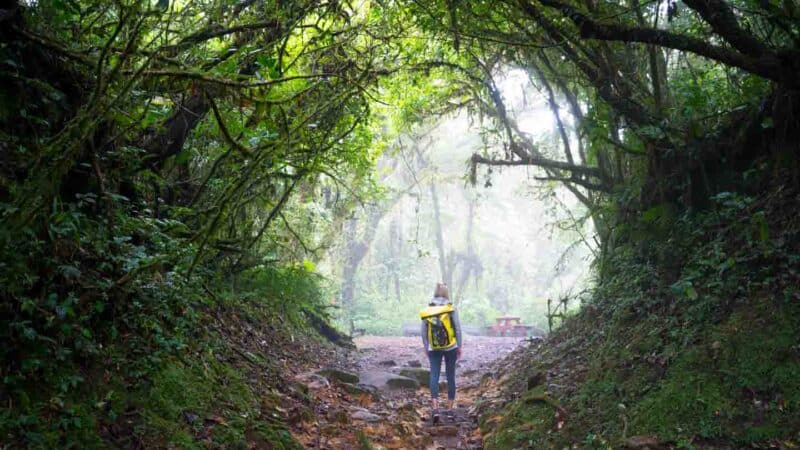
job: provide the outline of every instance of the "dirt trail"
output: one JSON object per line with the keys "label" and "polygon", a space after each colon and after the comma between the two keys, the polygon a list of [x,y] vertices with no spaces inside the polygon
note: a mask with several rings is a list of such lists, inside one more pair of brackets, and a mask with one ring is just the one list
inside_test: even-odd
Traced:
{"label": "dirt trail", "polygon": [[[457,407],[452,411],[442,412],[440,424],[434,425],[430,422],[429,390],[426,383],[417,389],[384,387],[378,390],[371,386],[346,384],[327,378],[336,378],[335,374],[324,378],[316,374],[307,373],[297,379],[309,389],[313,414],[296,414],[297,419],[293,425],[293,433],[307,448],[328,449],[350,449],[369,448],[368,444],[377,449],[482,449],[482,443],[473,404],[480,394],[480,381],[493,361],[507,354],[521,342],[523,338],[497,338],[468,336],[457,369]],[[342,361],[340,369],[359,375],[361,384],[368,379],[374,385],[388,377],[400,378],[396,375],[405,369],[405,373],[424,374],[429,365],[418,337],[383,337],[368,336],[355,339],[358,350],[346,361]],[[446,399],[446,388],[442,386],[440,397]],[[443,368],[440,381],[445,380]]]}

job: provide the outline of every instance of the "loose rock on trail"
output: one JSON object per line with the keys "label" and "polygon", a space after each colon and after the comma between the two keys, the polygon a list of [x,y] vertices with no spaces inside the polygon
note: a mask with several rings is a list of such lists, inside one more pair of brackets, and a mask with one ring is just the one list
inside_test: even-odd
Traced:
{"label": "loose rock on trail", "polygon": [[444,367],[440,379],[440,420],[436,425],[431,422],[430,395],[427,380],[429,364],[418,337],[387,337],[365,336],[354,339],[358,349],[335,367],[320,367],[316,370],[298,375],[296,379],[300,399],[290,412],[292,433],[306,448],[323,449],[344,449],[367,448],[366,443],[377,449],[482,449],[482,442],[473,401],[479,396],[480,379],[490,372],[491,363],[514,349],[524,338],[498,338],[474,336],[466,336],[462,357],[457,366],[457,406],[452,410],[443,409],[447,396]]}

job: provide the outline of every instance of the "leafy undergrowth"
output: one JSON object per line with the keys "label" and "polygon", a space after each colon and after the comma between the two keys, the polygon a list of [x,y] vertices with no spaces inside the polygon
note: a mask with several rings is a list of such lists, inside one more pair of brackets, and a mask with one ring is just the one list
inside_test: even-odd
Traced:
{"label": "leafy undergrowth", "polygon": [[[288,381],[299,371],[337,359],[345,353],[342,347],[335,346],[310,325],[327,319],[321,301],[324,292],[316,276],[302,268],[265,268],[261,267],[241,278],[238,293],[213,294],[210,290],[185,298],[180,312],[165,308],[158,314],[151,312],[139,318],[151,329],[160,329],[155,341],[140,329],[127,328],[116,341],[109,340],[98,346],[97,358],[85,360],[83,365],[54,368],[50,380],[74,380],[73,386],[48,385],[40,373],[38,390],[31,386],[32,381],[5,379],[6,385],[16,386],[12,399],[0,409],[0,434],[2,442],[10,448],[260,448],[290,449],[303,448],[292,436],[286,424],[289,419],[284,406],[295,403],[299,394]],[[181,327],[169,327],[169,322],[180,321]],[[192,293],[191,287],[183,286],[182,293]],[[331,329],[322,329],[322,334],[331,334]]]}
{"label": "leafy undergrowth", "polygon": [[796,193],[779,189],[755,199],[726,192],[715,197],[715,208],[699,214],[671,218],[666,210],[652,213],[626,232],[638,238],[618,247],[602,264],[603,277],[591,300],[548,339],[512,354],[497,366],[502,376],[487,381],[482,428],[487,448],[546,448],[576,445],[586,448],[648,447],[653,448],[795,448],[800,442],[800,221],[794,213],[800,205]]}
{"label": "leafy undergrowth", "polygon": [[[337,358],[337,349],[322,341],[315,331],[284,324],[279,315],[246,304],[229,306],[211,314],[203,326],[211,331],[204,346],[180,359],[170,360],[152,381],[152,387],[130,399],[142,418],[134,432],[144,448],[204,448],[208,447],[298,449],[303,447],[294,440],[287,427],[287,405],[295,404],[292,395],[299,395],[287,381],[297,372],[319,364],[323,360]],[[324,347],[326,358],[318,355]]]}

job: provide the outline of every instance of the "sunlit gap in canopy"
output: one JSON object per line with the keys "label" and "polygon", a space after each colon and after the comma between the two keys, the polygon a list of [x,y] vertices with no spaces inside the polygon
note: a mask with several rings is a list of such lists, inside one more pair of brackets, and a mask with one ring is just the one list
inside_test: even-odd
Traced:
{"label": "sunlit gap in canopy", "polygon": [[[336,249],[321,267],[335,279],[343,278],[356,246],[366,244],[368,249],[350,281],[345,275],[340,291],[349,286],[353,297],[342,300],[343,317],[372,334],[397,334],[417,320],[417,311],[428,301],[436,282],[446,281],[465,323],[479,327],[490,324],[499,316],[510,315],[547,330],[548,298],[555,304],[561,297],[572,297],[571,308],[579,304],[578,298],[589,285],[594,230],[589,220],[573,225],[587,214],[585,208],[560,184],[534,180],[544,172],[532,166],[478,168],[474,186],[469,182],[470,158],[475,152],[502,155],[503,140],[487,132],[494,124],[464,110],[408,131],[399,139],[397,148],[383,156],[376,176],[389,192],[379,205],[362,210],[346,225]],[[508,110],[520,128],[548,158],[564,159],[555,121],[546,100],[522,70],[510,70],[496,78]],[[565,126],[572,128],[572,121],[564,114]]]}

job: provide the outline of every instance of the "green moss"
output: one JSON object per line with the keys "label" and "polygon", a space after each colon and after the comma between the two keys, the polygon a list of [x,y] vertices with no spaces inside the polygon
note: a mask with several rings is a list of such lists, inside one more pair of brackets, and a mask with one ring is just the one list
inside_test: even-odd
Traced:
{"label": "green moss", "polygon": [[359,445],[359,450],[374,450],[374,448],[368,437],[362,432],[364,431],[358,431],[357,434],[357,438]]}
{"label": "green moss", "polygon": [[660,384],[653,393],[638,402],[632,412],[632,434],[653,433],[666,440],[677,441],[684,437],[698,436],[710,438],[723,436],[722,418],[718,416],[731,411],[733,406],[725,387],[718,377],[682,367],[672,370],[676,373]]}
{"label": "green moss", "polygon": [[[685,447],[702,437],[733,447],[755,445],[769,441],[797,441],[800,419],[800,303],[771,297],[754,289],[748,292],[747,300],[732,301],[733,296],[703,296],[693,299],[679,299],[661,314],[650,314],[630,323],[630,314],[617,315],[606,325],[603,335],[593,338],[585,353],[588,369],[584,379],[573,380],[579,387],[577,395],[562,400],[570,416],[562,431],[553,431],[553,408],[525,401],[525,397],[510,404],[504,419],[485,432],[493,432],[487,442],[487,448],[511,448],[520,447],[551,448],[577,442],[587,448],[616,447],[629,435],[655,435],[662,441]],[[696,279],[694,283],[702,291],[705,279]],[[544,361],[529,370],[539,370],[550,362]],[[555,358],[570,358],[555,351],[549,358]],[[703,320],[692,315],[699,310],[705,311]],[[770,286],[770,279],[753,286]],[[569,370],[572,364],[567,363],[557,370]]]}
{"label": "green moss", "polygon": [[[24,448],[37,449],[63,448],[68,449],[96,449],[107,448],[97,432],[98,427],[97,418],[101,405],[91,391],[83,387],[74,393],[46,396],[44,388],[38,391],[31,389],[31,396],[20,396],[25,400],[17,404],[11,403],[0,406],[0,436],[4,442],[22,438],[26,444]],[[12,445],[8,448],[16,448]]]}
{"label": "green moss", "polygon": [[663,439],[675,442],[697,436],[712,438],[723,437],[741,444],[791,437],[791,431],[800,427],[800,361],[795,350],[799,325],[797,312],[784,310],[766,303],[761,305],[751,305],[732,315],[729,320],[713,329],[709,336],[681,354],[671,366],[666,376],[653,391],[641,399],[633,412],[632,431],[637,434],[656,433]]}
{"label": "green moss", "polygon": [[233,447],[245,446],[247,441],[246,430],[251,429],[276,448],[297,448],[290,435],[281,428],[264,427],[259,421],[259,404],[260,396],[253,392],[240,373],[234,367],[221,363],[212,356],[202,361],[189,365],[177,360],[171,361],[154,377],[152,387],[134,400],[143,411],[143,423],[138,433],[146,440],[150,436],[157,436],[164,441],[158,443],[186,448],[201,448],[205,445],[194,437],[203,434],[209,435],[215,444]]}
{"label": "green moss", "polygon": [[[539,387],[524,393],[521,398],[513,402],[503,410],[502,418],[498,420],[482,420],[481,429],[485,436],[484,445],[487,450],[517,448],[540,448],[552,438],[550,431],[556,427],[555,416],[555,402],[547,396],[543,388]],[[566,439],[559,441],[566,444]]]}

